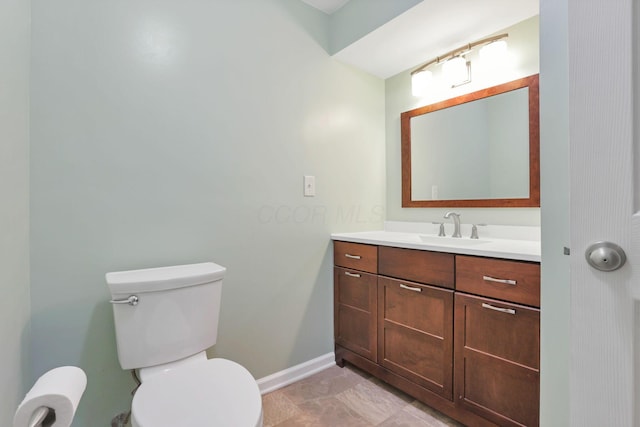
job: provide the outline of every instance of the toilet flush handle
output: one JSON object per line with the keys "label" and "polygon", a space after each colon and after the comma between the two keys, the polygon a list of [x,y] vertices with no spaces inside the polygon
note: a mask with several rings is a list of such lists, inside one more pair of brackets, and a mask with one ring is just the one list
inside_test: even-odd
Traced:
{"label": "toilet flush handle", "polygon": [[125,299],[115,300],[110,300],[110,303],[115,304],[128,304],[133,306],[137,305],[139,300],[137,296],[136,295],[132,295]]}

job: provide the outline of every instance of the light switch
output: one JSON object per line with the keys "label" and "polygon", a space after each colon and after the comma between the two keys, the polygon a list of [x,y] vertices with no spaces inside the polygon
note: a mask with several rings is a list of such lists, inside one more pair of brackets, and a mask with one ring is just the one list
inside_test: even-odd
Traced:
{"label": "light switch", "polygon": [[307,197],[311,197],[315,196],[316,190],[315,180],[315,176],[304,176],[304,196]]}

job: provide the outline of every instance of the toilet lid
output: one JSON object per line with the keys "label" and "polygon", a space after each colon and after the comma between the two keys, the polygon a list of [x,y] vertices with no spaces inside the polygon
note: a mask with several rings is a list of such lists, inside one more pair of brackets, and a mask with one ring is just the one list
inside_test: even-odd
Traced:
{"label": "toilet lid", "polygon": [[132,415],[134,426],[143,427],[193,427],[224,426],[253,427],[262,425],[262,405],[260,391],[254,378],[243,366],[229,360],[217,358],[187,366],[152,377],[141,384],[134,396],[132,404]]}

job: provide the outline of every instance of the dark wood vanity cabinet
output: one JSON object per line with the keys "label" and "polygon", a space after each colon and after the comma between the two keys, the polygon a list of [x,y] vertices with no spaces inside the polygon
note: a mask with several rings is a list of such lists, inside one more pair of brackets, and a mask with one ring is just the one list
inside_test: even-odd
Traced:
{"label": "dark wood vanity cabinet", "polygon": [[538,263],[506,260],[336,241],[334,245],[334,326],[337,364],[342,367],[346,361],[378,377],[468,426],[537,426],[539,422],[539,358],[540,336],[539,317],[540,272]]}

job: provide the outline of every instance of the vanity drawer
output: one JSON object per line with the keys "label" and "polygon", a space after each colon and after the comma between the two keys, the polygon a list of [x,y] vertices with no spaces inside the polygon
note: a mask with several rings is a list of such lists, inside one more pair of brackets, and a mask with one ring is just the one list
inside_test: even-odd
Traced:
{"label": "vanity drawer", "polygon": [[380,246],[378,255],[379,257],[379,274],[405,280],[434,285],[453,289],[455,276],[454,273],[454,255],[446,253]]}
{"label": "vanity drawer", "polygon": [[378,247],[374,245],[336,241],[334,243],[334,264],[337,266],[373,273],[377,273],[378,255]]}
{"label": "vanity drawer", "polygon": [[536,263],[519,261],[512,261],[468,256],[456,255],[456,290],[469,293],[523,304],[538,307],[540,306],[540,265]]}

